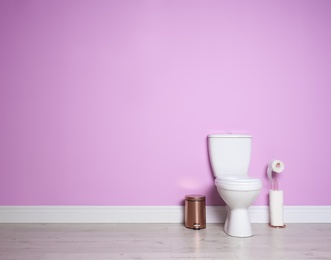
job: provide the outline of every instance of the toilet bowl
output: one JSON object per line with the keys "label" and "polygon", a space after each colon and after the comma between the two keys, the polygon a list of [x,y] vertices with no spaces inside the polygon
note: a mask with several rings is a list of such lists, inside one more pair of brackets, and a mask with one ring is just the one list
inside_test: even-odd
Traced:
{"label": "toilet bowl", "polygon": [[226,220],[224,226],[224,230],[228,235],[236,237],[248,237],[253,235],[250,222],[248,211],[249,206],[253,203],[258,196],[260,192],[262,185],[261,180],[257,179],[239,179],[233,179],[229,180],[223,179],[216,179],[215,184],[217,188],[219,194],[226,204],[227,206],[227,215]]}
{"label": "toilet bowl", "polygon": [[219,194],[226,204],[227,214],[226,220],[224,226],[225,233],[231,236],[238,237],[248,237],[253,235],[249,218],[248,209],[251,204],[255,201],[259,194],[262,187],[262,183],[260,179],[248,177],[248,170],[250,161],[251,147],[251,136],[247,135],[219,134],[221,135],[208,135],[208,145],[210,161],[215,178],[215,184]]}

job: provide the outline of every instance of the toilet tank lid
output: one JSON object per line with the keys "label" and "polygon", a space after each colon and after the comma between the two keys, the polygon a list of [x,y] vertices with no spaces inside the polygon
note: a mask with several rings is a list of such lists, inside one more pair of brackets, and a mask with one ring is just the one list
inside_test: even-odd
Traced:
{"label": "toilet tank lid", "polygon": [[207,138],[252,138],[252,136],[251,135],[243,134],[211,134],[207,136],[209,137]]}

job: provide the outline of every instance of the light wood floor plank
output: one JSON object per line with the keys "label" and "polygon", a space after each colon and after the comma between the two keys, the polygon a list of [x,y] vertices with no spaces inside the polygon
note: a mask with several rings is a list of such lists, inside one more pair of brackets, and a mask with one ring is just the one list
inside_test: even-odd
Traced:
{"label": "light wood floor plank", "polygon": [[254,236],[249,238],[236,238],[227,236],[223,231],[221,224],[208,224],[206,229],[196,231],[188,229],[179,224],[0,224],[0,260],[78,260],[90,259],[94,260],[115,259],[200,259],[204,260],[211,259],[247,260],[252,259],[331,259],[331,224],[290,224],[284,229],[272,229],[265,224],[253,224]]}

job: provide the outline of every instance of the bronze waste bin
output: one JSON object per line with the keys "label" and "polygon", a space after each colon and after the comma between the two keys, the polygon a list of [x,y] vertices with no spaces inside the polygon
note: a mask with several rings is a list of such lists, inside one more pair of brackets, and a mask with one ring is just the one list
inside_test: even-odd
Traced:
{"label": "bronze waste bin", "polygon": [[186,195],[185,198],[185,227],[188,228],[197,230],[201,229],[206,228],[206,212],[205,201],[205,197],[206,196],[193,194],[194,195]]}

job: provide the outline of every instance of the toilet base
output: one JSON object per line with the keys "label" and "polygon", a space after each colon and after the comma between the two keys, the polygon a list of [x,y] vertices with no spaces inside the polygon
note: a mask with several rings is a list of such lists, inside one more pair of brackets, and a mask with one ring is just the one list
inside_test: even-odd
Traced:
{"label": "toilet base", "polygon": [[231,209],[227,205],[227,216],[224,227],[224,232],[230,236],[237,237],[249,237],[253,235],[250,220],[249,221],[248,209],[241,209],[243,208],[229,210]]}

